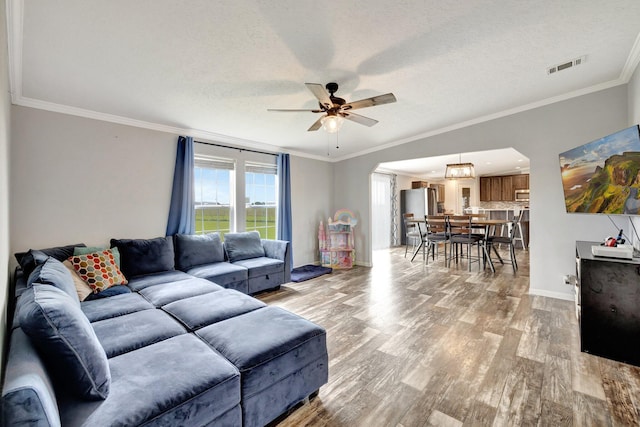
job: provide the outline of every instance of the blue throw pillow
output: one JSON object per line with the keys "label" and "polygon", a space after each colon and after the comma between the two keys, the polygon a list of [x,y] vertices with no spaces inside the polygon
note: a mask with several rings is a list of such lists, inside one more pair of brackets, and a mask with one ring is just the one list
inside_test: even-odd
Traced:
{"label": "blue throw pillow", "polygon": [[20,307],[19,316],[20,326],[31,339],[47,364],[53,367],[50,371],[68,386],[69,390],[79,397],[90,400],[104,399],[108,396],[111,378],[107,357],[88,320],[77,304],[64,292],[52,286],[36,283],[20,297],[25,299]]}
{"label": "blue throw pillow", "polygon": [[131,290],[127,286],[121,285],[115,285],[97,293],[92,293],[88,295],[84,301],[88,301],[93,300],[100,299],[123,294],[127,293],[131,293]]}
{"label": "blue throw pillow", "polygon": [[224,261],[224,251],[221,239],[218,232],[202,235],[194,235],[176,234],[174,238],[176,257],[176,267],[182,271],[186,271],[193,267],[201,265]]}
{"label": "blue throw pillow", "polygon": [[39,250],[33,250],[31,249],[23,255],[20,260],[20,265],[23,272],[24,276],[28,278],[29,276],[37,266],[44,263],[49,257],[47,254]]}
{"label": "blue throw pillow", "polygon": [[75,302],[79,306],[79,300],[74,282],[70,272],[61,262],[52,257],[48,257],[44,263],[37,266],[36,267],[29,276],[27,280],[27,286],[31,286],[36,283],[51,285],[67,293]]}
{"label": "blue throw pillow", "polygon": [[247,259],[260,257],[264,257],[265,254],[259,232],[255,231],[250,232],[234,233],[226,233],[225,236],[224,247],[230,262]]}
{"label": "blue throw pillow", "polygon": [[151,239],[111,239],[111,247],[117,247],[120,253],[120,269],[124,275],[128,278],[141,275],[161,272],[166,271],[171,271],[175,269],[174,250],[172,237],[159,237]]}

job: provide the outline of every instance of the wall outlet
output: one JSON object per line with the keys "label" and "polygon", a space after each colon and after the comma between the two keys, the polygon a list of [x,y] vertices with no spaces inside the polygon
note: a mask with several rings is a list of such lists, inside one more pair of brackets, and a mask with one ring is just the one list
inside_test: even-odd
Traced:
{"label": "wall outlet", "polygon": [[564,275],[563,278],[563,282],[565,285],[574,286],[575,280],[576,279],[574,275]]}

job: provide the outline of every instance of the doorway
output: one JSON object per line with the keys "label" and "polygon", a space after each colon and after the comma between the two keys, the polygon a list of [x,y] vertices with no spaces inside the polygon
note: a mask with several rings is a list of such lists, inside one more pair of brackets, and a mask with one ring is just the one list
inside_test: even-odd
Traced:
{"label": "doorway", "polygon": [[371,199],[372,249],[374,250],[391,248],[395,243],[397,227],[394,220],[397,215],[397,201],[395,204],[393,199],[397,199],[395,188],[395,176],[390,174],[375,172],[371,174]]}

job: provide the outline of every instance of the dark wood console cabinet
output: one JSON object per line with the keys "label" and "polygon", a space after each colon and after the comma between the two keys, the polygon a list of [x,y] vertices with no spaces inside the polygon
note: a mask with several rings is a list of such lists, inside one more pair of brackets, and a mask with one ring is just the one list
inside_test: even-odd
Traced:
{"label": "dark wood console cabinet", "polygon": [[630,260],[592,256],[591,247],[600,243],[579,241],[576,244],[577,309],[580,327],[581,351],[611,359],[640,366],[640,259],[636,258]]}

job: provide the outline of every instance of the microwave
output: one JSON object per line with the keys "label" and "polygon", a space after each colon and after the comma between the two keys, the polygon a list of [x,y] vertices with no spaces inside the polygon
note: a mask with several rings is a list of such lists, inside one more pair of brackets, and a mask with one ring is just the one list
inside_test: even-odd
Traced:
{"label": "microwave", "polygon": [[530,190],[526,189],[527,190],[515,190],[515,201],[529,201],[529,198]]}

